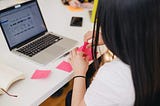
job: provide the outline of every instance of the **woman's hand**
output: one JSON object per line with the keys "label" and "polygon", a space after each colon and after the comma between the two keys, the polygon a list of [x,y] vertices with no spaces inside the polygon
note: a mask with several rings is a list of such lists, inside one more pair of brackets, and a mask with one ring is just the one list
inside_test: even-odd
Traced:
{"label": "woman's hand", "polygon": [[80,7],[81,7],[81,3],[77,0],[71,0],[70,2],[69,0],[69,5],[75,8]]}
{"label": "woman's hand", "polygon": [[93,3],[87,2],[83,2],[85,3],[81,3],[81,8],[90,9],[94,8],[93,7]]}
{"label": "woman's hand", "polygon": [[79,0],[69,0],[69,5],[75,8],[82,7],[80,8],[92,9],[93,7],[93,3],[88,2],[84,2],[84,3],[79,2]]}
{"label": "woman's hand", "polygon": [[85,76],[88,69],[89,62],[87,57],[85,56],[83,52],[81,52],[77,51],[77,48],[74,49],[70,52],[70,56],[69,61],[72,66],[75,76],[80,75]]}
{"label": "woman's hand", "polygon": [[[90,48],[91,47],[91,43],[88,42],[88,41],[92,39],[92,37],[93,31],[88,31],[84,36],[84,42],[86,42],[90,43],[85,47]],[[100,32],[99,34],[99,38],[98,45],[103,45],[104,43]]]}

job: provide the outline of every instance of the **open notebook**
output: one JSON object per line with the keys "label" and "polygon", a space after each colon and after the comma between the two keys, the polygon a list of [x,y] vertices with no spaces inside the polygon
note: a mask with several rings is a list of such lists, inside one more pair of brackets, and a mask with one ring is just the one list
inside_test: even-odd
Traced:
{"label": "open notebook", "polygon": [[[24,74],[22,73],[24,72],[18,71],[12,68],[7,66],[8,65],[2,64],[0,64],[0,94],[6,93],[4,92],[7,91],[11,86],[11,85],[20,80],[25,78]],[[4,90],[6,91],[3,91]]]}

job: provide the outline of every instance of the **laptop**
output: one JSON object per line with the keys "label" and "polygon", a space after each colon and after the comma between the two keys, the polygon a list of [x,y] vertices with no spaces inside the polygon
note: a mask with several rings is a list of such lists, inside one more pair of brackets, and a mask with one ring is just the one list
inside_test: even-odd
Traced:
{"label": "laptop", "polygon": [[47,64],[52,61],[62,56],[66,53],[70,51],[73,47],[75,47],[78,42],[60,35],[58,35],[52,32],[48,32],[48,31],[41,13],[37,0],[32,0],[23,3],[12,6],[2,10],[0,10],[0,24],[2,31],[7,43],[10,50],[11,51],[21,56],[23,56],[41,64]]}

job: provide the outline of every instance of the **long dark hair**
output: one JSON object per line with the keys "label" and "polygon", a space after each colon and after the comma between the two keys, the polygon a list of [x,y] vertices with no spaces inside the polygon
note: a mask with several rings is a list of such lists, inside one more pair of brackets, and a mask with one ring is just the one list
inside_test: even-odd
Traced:
{"label": "long dark hair", "polygon": [[99,31],[101,31],[103,40],[106,46],[119,58],[124,62],[130,66],[134,85],[135,93],[135,106],[151,106],[160,105],[160,0],[97,0],[99,1],[93,30],[96,30],[96,36],[93,36],[92,43],[93,53],[93,57],[96,63],[97,58],[96,55],[96,50],[98,41]]}

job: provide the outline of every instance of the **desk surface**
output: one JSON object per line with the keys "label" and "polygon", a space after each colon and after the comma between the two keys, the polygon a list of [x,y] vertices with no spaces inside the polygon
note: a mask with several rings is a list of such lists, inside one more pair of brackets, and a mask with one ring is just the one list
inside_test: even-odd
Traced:
{"label": "desk surface", "polygon": [[[48,64],[44,66],[42,66],[27,59],[16,55],[10,52],[7,46],[7,44],[4,38],[1,29],[0,32],[0,43],[1,47],[0,49],[1,53],[0,58],[0,63],[6,64],[7,65],[19,71],[21,71],[25,73],[25,80],[22,80],[14,84],[10,87],[8,91],[12,94],[15,94],[19,96],[17,98],[11,97],[5,94],[1,95],[0,96],[0,106],[34,106],[38,105],[48,98],[51,95],[55,92],[72,78],[72,72],[70,73],[58,70],[55,67],[62,61],[66,59],[66,57],[61,58],[56,61],[53,61]],[[90,21],[89,15],[87,10],[85,10],[81,12],[72,12],[67,9],[61,2],[61,0],[38,0],[42,14],[44,18],[46,24],[49,31],[65,36],[78,41],[79,41],[81,45],[83,41],[83,34],[89,30],[92,30],[92,24]],[[34,80],[30,78],[36,69],[48,69],[52,70],[51,75],[46,79],[38,80]],[[70,21],[72,16],[79,16],[83,17],[83,27],[70,27]],[[4,0],[0,1],[0,8],[5,8],[5,6],[9,6],[14,4],[18,1],[21,1],[19,0]]]}

